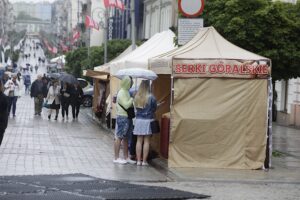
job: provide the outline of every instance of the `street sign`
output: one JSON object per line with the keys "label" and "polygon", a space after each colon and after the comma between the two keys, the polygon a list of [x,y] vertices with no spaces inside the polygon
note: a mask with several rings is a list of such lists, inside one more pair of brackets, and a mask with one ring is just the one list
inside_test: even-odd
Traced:
{"label": "street sign", "polygon": [[178,43],[179,45],[183,45],[191,40],[198,32],[200,28],[203,28],[203,19],[201,18],[190,19],[188,18],[179,18],[178,21]]}
{"label": "street sign", "polygon": [[204,0],[179,0],[178,2],[178,6],[179,10],[184,16],[189,17],[196,17],[200,15],[203,11],[204,7]]}

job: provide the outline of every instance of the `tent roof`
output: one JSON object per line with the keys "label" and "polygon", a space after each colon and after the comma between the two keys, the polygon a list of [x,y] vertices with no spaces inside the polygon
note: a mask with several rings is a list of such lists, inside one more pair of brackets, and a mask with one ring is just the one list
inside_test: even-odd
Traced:
{"label": "tent roof", "polygon": [[129,54],[118,60],[110,63],[110,72],[111,74],[115,74],[118,70],[126,68],[141,68],[148,69],[148,59],[152,57],[154,57],[167,52],[174,49],[175,48],[174,41],[175,34],[170,30],[167,30],[156,34],[147,41],[142,45]]}
{"label": "tent roof", "polygon": [[61,55],[61,56],[56,57],[50,60],[50,62],[55,63],[59,61],[59,60],[63,63],[65,63],[65,55]]}
{"label": "tent roof", "polygon": [[153,58],[149,60],[150,68],[159,74],[170,74],[172,65],[172,59],[196,60],[215,59],[220,60],[224,59],[225,60],[269,60],[268,58],[255,54],[239,47],[231,43],[224,38],[216,31],[214,27],[207,27],[201,29],[193,39],[183,46],[174,50],[158,56]]}

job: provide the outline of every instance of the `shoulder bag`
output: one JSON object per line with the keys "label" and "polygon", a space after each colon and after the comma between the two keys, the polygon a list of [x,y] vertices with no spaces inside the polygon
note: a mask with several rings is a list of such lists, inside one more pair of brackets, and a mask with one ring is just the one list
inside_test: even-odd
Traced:
{"label": "shoulder bag", "polygon": [[125,109],[122,105],[118,103],[123,109],[124,110],[126,111],[129,119],[131,119],[135,118],[135,114],[134,107],[133,106],[127,109]]}

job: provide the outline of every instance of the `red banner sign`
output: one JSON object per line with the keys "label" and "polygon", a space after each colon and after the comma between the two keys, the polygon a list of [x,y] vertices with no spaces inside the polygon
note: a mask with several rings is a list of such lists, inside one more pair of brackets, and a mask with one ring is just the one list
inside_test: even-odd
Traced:
{"label": "red banner sign", "polygon": [[233,60],[224,60],[220,61],[208,60],[199,61],[195,60],[173,60],[173,73],[175,77],[220,77],[243,78],[266,78],[270,75],[271,71],[270,67],[266,61],[246,61],[242,62]]}

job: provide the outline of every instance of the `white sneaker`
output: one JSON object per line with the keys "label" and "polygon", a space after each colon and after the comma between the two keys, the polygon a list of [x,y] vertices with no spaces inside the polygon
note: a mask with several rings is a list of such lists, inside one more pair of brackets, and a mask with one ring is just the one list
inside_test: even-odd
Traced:
{"label": "white sneaker", "polygon": [[142,162],[141,161],[137,161],[136,165],[137,163],[137,166],[141,166],[142,164]]}
{"label": "white sneaker", "polygon": [[112,161],[115,163],[122,164],[126,164],[127,163],[126,160],[119,158]]}
{"label": "white sneaker", "polygon": [[127,158],[126,162],[130,164],[136,164],[136,161],[132,160],[128,158]]}
{"label": "white sneaker", "polygon": [[146,162],[142,162],[142,166],[148,166],[150,165]]}

